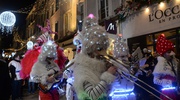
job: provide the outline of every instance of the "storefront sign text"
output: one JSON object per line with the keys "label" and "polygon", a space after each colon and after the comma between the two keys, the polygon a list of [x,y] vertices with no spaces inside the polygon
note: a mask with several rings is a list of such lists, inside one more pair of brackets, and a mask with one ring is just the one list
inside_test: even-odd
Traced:
{"label": "storefront sign text", "polygon": [[175,5],[174,7],[170,7],[164,10],[157,10],[150,14],[149,17],[149,22],[153,22],[153,21],[157,20],[160,22],[158,23],[163,23],[163,22],[175,20],[180,18],[180,5]]}

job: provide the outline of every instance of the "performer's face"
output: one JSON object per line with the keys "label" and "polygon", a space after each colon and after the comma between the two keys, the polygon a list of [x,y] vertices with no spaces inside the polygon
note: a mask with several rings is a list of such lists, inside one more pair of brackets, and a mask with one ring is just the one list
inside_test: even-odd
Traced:
{"label": "performer's face", "polygon": [[121,54],[118,59],[124,62],[125,64],[125,62],[129,62],[128,55],[126,54]]}
{"label": "performer's face", "polygon": [[101,55],[107,55],[106,50],[98,50],[100,51],[95,51],[96,54]]}
{"label": "performer's face", "polygon": [[172,51],[171,50],[167,51],[164,55],[164,57],[168,60],[172,60],[174,55],[176,54]]}
{"label": "performer's face", "polygon": [[46,60],[50,65],[52,63],[50,62],[54,60],[54,58],[48,57],[47,57]]}

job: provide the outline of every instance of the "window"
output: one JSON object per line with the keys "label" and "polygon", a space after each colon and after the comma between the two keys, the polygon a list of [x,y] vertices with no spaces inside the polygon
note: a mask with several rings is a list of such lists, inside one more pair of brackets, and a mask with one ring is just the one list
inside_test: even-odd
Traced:
{"label": "window", "polygon": [[56,22],[55,25],[55,32],[58,32],[58,22]]}
{"label": "window", "polygon": [[147,45],[149,45],[153,44],[153,35],[147,35],[146,38]]}
{"label": "window", "polygon": [[84,12],[83,6],[84,7],[82,4],[80,7],[80,16],[82,21],[84,17],[83,11]]}
{"label": "window", "polygon": [[108,7],[108,0],[100,0],[100,10],[99,15],[100,13],[100,19],[103,19],[109,16]]}
{"label": "window", "polygon": [[58,22],[56,22],[55,25],[55,32],[57,32],[57,34],[55,34],[54,39],[55,40],[59,39],[58,38]]}
{"label": "window", "polygon": [[51,17],[54,13],[54,5],[52,5],[51,8]]}
{"label": "window", "polygon": [[155,34],[155,39],[157,39],[159,35],[164,34],[166,38],[171,38],[171,37],[176,35],[176,30],[172,30],[168,31],[162,32]]}
{"label": "window", "polygon": [[49,19],[49,11],[47,11],[47,19]]}
{"label": "window", "polygon": [[64,27],[65,31],[65,35],[70,35],[68,34],[70,30],[71,17],[71,12],[70,14],[69,12],[65,14],[64,18],[65,24],[65,29]]}
{"label": "window", "polygon": [[65,17],[65,35],[68,31],[68,22],[69,24],[68,20],[69,22],[68,18],[68,14],[66,14]]}
{"label": "window", "polygon": [[59,8],[59,0],[56,0],[56,12]]}

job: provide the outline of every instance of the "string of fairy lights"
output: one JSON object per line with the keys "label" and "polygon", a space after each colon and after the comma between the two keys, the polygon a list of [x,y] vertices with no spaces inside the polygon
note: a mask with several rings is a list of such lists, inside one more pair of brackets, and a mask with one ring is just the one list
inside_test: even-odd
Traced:
{"label": "string of fairy lights", "polygon": [[[39,13],[39,11],[40,9],[42,13],[45,13],[45,11],[48,11],[52,9],[52,6],[51,6],[47,8],[46,6],[46,9],[43,9],[45,5],[50,5],[48,3],[50,2],[46,2],[39,0],[34,3],[27,6],[28,7],[21,8],[17,10],[11,10],[11,12],[16,13],[29,14],[34,6],[36,6],[37,7],[38,4],[38,9],[36,8],[36,10],[32,12],[35,14]],[[56,7],[60,6],[64,6],[62,5],[69,3],[67,2],[71,2],[71,0],[61,0],[60,2],[59,0],[59,5],[56,5]]]}

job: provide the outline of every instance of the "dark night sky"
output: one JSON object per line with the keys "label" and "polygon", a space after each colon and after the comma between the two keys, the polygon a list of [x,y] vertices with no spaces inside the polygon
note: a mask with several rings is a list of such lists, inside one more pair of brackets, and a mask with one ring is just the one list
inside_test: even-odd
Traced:
{"label": "dark night sky", "polygon": [[[4,11],[10,10],[15,11],[20,10],[18,9],[26,8],[30,5],[32,4],[37,0],[0,0],[0,13]],[[16,22],[15,26],[18,26],[24,24],[26,16],[27,16],[27,14],[19,13],[14,13],[16,17]]]}

